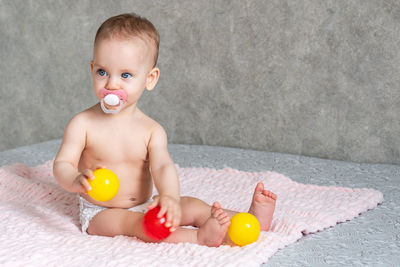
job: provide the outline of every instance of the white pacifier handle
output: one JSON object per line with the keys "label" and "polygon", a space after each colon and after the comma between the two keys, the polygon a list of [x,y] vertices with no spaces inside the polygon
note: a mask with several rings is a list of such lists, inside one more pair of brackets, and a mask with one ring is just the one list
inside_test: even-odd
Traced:
{"label": "white pacifier handle", "polygon": [[104,97],[104,101],[107,105],[114,106],[118,105],[120,101],[119,97],[117,95],[113,94],[109,94]]}
{"label": "white pacifier handle", "polygon": [[[104,113],[109,114],[116,114],[120,112],[122,108],[123,102],[124,101],[120,100],[118,96],[114,94],[108,94],[102,99],[101,100],[101,107]],[[115,106],[119,104],[120,105],[116,108],[118,109],[107,109],[107,107],[105,107],[104,103],[105,103],[110,106]]]}

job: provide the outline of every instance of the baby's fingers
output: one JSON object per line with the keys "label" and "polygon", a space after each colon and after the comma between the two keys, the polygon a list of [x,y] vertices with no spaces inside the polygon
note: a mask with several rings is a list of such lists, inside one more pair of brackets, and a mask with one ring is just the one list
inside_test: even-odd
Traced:
{"label": "baby's fingers", "polygon": [[84,175],[82,175],[79,177],[79,181],[80,183],[83,187],[85,191],[84,193],[86,193],[92,190],[92,189],[87,179]]}
{"label": "baby's fingers", "polygon": [[180,225],[181,219],[181,214],[179,211],[178,213],[174,218],[172,226],[174,229],[172,230],[174,230]]}
{"label": "baby's fingers", "polygon": [[83,171],[82,174],[85,178],[92,180],[95,178],[92,171],[88,169],[87,169]]}
{"label": "baby's fingers", "polygon": [[[171,232],[175,231],[180,224],[180,218],[177,216],[175,216],[172,221],[172,223],[170,229]],[[167,225],[168,223],[165,225],[168,227]]]}
{"label": "baby's fingers", "polygon": [[[164,214],[166,214],[168,209],[169,208],[165,206],[167,205],[161,205],[160,208],[160,210],[158,214],[157,215],[158,218],[160,218],[164,216]],[[167,215],[167,222],[168,224],[168,213]],[[165,226],[169,227],[167,225]]]}
{"label": "baby's fingers", "polygon": [[150,210],[154,208],[158,205],[159,201],[159,197],[157,195],[156,198],[155,196],[153,200],[147,207],[147,209]]}
{"label": "baby's fingers", "polygon": [[95,178],[92,171],[89,169],[87,169],[83,171],[79,178],[80,179],[79,181],[84,188],[85,192],[86,193],[92,190],[92,189],[88,181],[88,179],[93,180]]}
{"label": "baby's fingers", "polygon": [[170,208],[167,213],[167,220],[166,227],[171,227],[171,229],[169,230],[174,231],[180,225],[181,215],[179,207],[174,207],[176,208]]}

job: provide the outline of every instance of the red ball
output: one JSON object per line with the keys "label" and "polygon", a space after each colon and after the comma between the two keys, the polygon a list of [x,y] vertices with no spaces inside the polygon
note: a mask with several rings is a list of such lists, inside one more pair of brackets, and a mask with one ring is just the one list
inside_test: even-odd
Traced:
{"label": "red ball", "polygon": [[170,229],[165,226],[166,220],[166,216],[160,217],[162,218],[157,218],[157,214],[158,214],[160,210],[159,206],[156,207],[150,210],[144,215],[143,224],[143,229],[145,234],[151,239],[156,240],[160,240],[164,239],[170,235]]}

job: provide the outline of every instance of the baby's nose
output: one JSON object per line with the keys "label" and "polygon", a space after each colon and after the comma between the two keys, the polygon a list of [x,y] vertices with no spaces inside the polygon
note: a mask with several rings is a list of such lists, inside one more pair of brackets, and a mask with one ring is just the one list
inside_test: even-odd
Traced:
{"label": "baby's nose", "polygon": [[119,84],[117,80],[118,79],[116,79],[112,77],[111,76],[108,80],[106,85],[105,88],[109,90],[117,90],[121,88],[119,88]]}

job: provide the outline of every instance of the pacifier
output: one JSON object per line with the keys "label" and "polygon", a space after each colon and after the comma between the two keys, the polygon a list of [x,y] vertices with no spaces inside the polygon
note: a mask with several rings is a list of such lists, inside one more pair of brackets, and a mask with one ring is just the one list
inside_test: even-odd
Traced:
{"label": "pacifier", "polygon": [[[124,90],[109,90],[104,88],[100,90],[101,103],[101,107],[104,113],[109,114],[116,114],[120,112],[123,106],[124,102],[126,102],[127,96]],[[104,103],[113,108],[110,108],[110,109],[105,106]]]}

